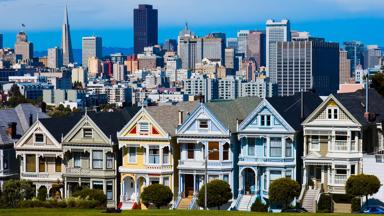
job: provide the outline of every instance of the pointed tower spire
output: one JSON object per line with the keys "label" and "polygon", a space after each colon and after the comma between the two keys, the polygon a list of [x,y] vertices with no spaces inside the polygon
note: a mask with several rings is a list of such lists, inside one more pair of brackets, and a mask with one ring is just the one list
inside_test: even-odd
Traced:
{"label": "pointed tower spire", "polygon": [[68,8],[66,4],[64,12],[64,20],[62,28],[62,45],[63,61],[62,61],[65,66],[69,64],[74,62],[73,60],[73,56],[71,40],[70,29],[68,14]]}
{"label": "pointed tower spire", "polygon": [[64,20],[63,24],[65,25],[69,25],[68,14],[68,8],[66,4],[64,14]]}

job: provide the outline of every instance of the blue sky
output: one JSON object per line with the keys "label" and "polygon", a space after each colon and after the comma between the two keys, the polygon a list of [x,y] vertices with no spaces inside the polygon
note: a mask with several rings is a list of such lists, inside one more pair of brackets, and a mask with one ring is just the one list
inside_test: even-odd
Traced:
{"label": "blue sky", "polygon": [[188,0],[55,0],[0,0],[0,32],[4,32],[5,46],[13,46],[15,35],[20,29],[21,22],[25,24],[29,38],[34,44],[36,50],[44,50],[51,47],[60,45],[64,6],[68,4],[73,43],[75,48],[81,48],[81,36],[98,35],[103,36],[103,45],[110,47],[132,47],[132,10],[140,3],[149,3],[159,10],[159,40],[162,41],[167,38],[176,38],[178,32],[187,20],[191,29],[200,35],[215,31],[221,31],[227,33],[228,37],[234,36],[239,29],[263,29],[265,21],[270,18],[277,19],[290,18],[293,30],[309,31],[311,35],[324,37],[328,40],[341,42],[347,40],[360,40],[367,44],[379,44],[384,46],[384,0]]}

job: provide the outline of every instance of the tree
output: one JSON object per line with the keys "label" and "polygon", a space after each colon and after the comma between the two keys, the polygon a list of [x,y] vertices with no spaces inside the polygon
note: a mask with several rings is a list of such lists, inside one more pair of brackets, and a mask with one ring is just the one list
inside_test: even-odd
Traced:
{"label": "tree", "polygon": [[[208,208],[215,207],[219,210],[221,205],[228,203],[228,201],[232,198],[232,194],[230,186],[228,183],[222,180],[213,180],[208,183],[207,184],[207,206]],[[198,199],[197,201],[199,206],[203,207],[205,204],[205,185],[203,185],[199,192]]]}
{"label": "tree", "polygon": [[286,208],[289,207],[289,203],[291,203],[296,196],[297,198],[300,194],[301,187],[299,183],[289,178],[280,178],[276,180],[275,180],[270,184],[269,189],[269,198],[271,202],[279,203],[285,205],[282,207]]}
{"label": "tree", "polygon": [[372,79],[371,86],[372,88],[376,89],[377,92],[384,96],[384,74],[382,73],[376,73],[375,75],[371,76],[371,81]]}
{"label": "tree", "polygon": [[3,186],[2,200],[4,200],[6,206],[11,207],[16,207],[19,203],[19,202],[24,200],[31,199],[35,194],[35,190],[33,186],[31,181],[21,180],[13,180],[13,179],[5,182]]}
{"label": "tree", "polygon": [[348,179],[345,186],[346,192],[347,194],[360,197],[364,196],[366,197],[366,201],[368,201],[368,195],[372,195],[376,193],[377,193],[380,188],[381,184],[380,181],[375,175],[370,175],[361,174],[357,175],[351,175]]}
{"label": "tree", "polygon": [[167,186],[166,186],[159,184],[153,184],[144,188],[143,192],[141,193],[141,197],[142,201],[146,207],[150,207],[148,206],[153,205],[158,209],[162,206],[165,206],[169,204],[172,200],[173,196],[171,189]]}
{"label": "tree", "polygon": [[13,84],[8,92],[10,98],[11,97],[18,97],[23,95],[21,94],[19,86],[17,84]]}
{"label": "tree", "polygon": [[268,205],[264,204],[261,200],[260,198],[257,198],[254,203],[253,203],[251,207],[251,211],[258,212],[268,212]]}

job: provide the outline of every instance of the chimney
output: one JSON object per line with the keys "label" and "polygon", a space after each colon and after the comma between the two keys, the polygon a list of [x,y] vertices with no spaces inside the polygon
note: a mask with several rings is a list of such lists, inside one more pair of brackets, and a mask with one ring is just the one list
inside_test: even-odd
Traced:
{"label": "chimney", "polygon": [[178,115],[178,124],[179,126],[183,124],[184,118],[184,111],[183,110],[179,110]]}
{"label": "chimney", "polygon": [[29,116],[29,126],[32,126],[33,122],[33,116],[31,113]]}
{"label": "chimney", "polygon": [[8,124],[7,132],[8,136],[9,136],[14,139],[15,137],[16,139],[16,127],[17,123],[15,122],[11,122],[9,123]]}

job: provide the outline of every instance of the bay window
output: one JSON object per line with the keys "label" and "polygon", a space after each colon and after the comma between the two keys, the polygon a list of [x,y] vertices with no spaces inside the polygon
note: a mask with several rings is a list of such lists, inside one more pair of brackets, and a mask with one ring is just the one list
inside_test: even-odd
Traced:
{"label": "bay window", "polygon": [[149,164],[159,164],[160,162],[159,147],[150,147],[149,149],[149,153],[148,157],[149,161],[148,160]]}
{"label": "bay window", "polygon": [[26,155],[26,172],[36,172],[36,155]]}
{"label": "bay window", "polygon": [[270,156],[273,157],[281,157],[282,155],[282,147],[281,138],[273,137],[270,140]]}
{"label": "bay window", "polygon": [[209,160],[219,160],[219,142],[209,142],[208,145],[208,151],[209,149],[208,156]]}

